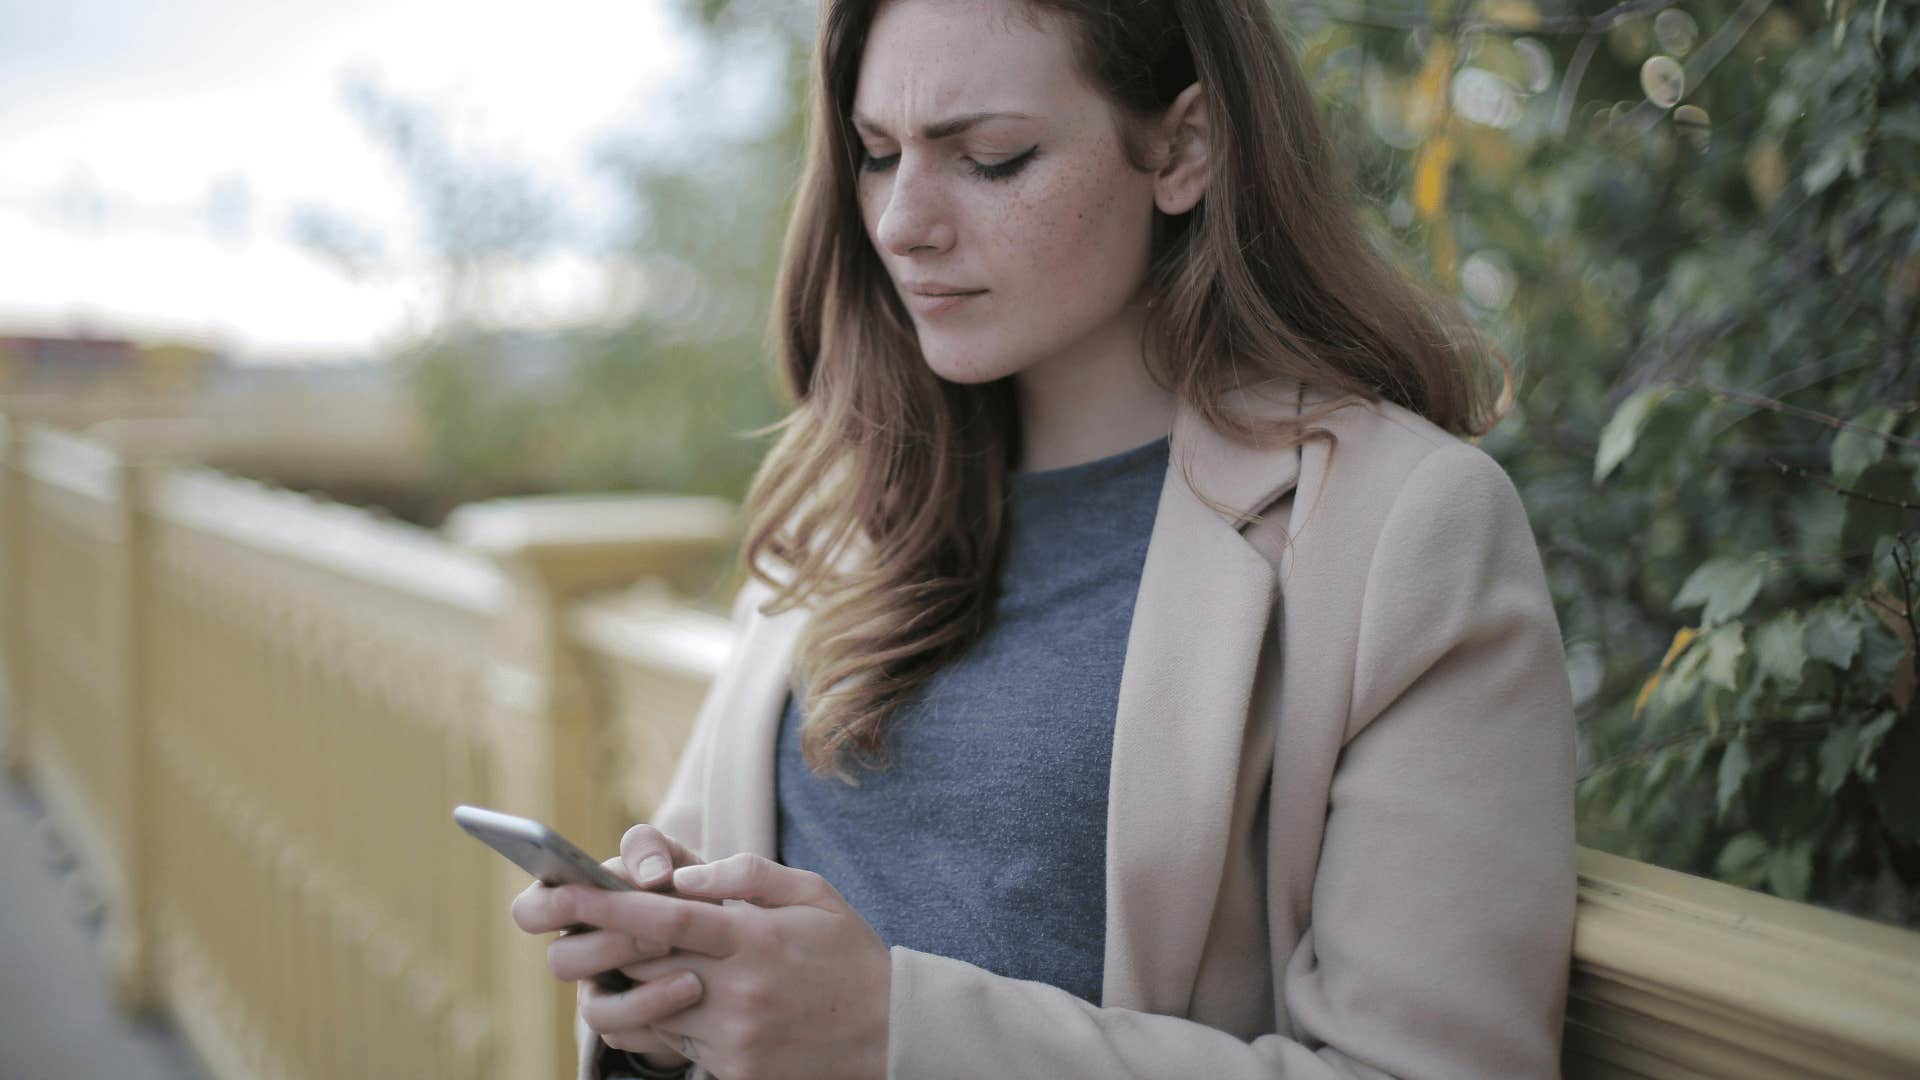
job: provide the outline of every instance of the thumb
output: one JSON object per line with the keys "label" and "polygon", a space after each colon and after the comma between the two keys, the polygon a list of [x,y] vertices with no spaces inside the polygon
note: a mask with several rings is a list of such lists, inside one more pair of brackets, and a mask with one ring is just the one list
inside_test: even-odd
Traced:
{"label": "thumb", "polygon": [[754,853],[739,853],[710,863],[682,867],[673,873],[673,887],[680,894],[711,899],[736,899],[767,907],[815,904],[828,889],[824,878],[813,872],[793,869]]}
{"label": "thumb", "polygon": [[648,889],[658,888],[666,883],[673,867],[698,862],[698,858],[680,843],[649,824],[641,823],[628,828],[621,840],[621,860],[628,874],[636,884]]}

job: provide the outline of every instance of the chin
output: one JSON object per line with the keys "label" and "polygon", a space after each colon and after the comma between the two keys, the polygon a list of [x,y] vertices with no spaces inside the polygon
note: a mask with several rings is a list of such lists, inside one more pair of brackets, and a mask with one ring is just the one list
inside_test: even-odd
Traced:
{"label": "chin", "polygon": [[928,368],[942,380],[959,384],[984,384],[1017,373],[1023,365],[1008,358],[998,356],[982,357],[961,352],[927,351],[923,350]]}

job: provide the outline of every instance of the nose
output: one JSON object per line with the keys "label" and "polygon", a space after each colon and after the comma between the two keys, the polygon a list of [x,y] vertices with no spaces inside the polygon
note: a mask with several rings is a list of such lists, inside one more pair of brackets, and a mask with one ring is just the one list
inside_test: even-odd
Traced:
{"label": "nose", "polygon": [[891,174],[874,232],[876,243],[892,254],[904,256],[915,253],[942,253],[953,245],[956,235],[939,177],[916,165],[909,165],[906,153],[902,150]]}

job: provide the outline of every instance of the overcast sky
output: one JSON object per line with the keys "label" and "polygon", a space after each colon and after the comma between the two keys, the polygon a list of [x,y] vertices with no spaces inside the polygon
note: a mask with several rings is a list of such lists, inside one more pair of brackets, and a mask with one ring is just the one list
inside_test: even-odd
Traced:
{"label": "overcast sky", "polygon": [[[342,83],[354,77],[445,112],[462,147],[523,165],[560,200],[579,237],[612,235],[619,203],[589,159],[595,142],[619,131],[656,131],[673,119],[666,93],[698,61],[660,0],[547,0],[539,5],[456,0],[225,0],[0,0],[0,331],[129,333],[195,339],[255,360],[366,356],[418,329],[434,310],[431,276],[401,172],[344,105]],[[602,263],[584,240],[529,267],[521,316],[531,324],[591,318],[603,299]],[[302,209],[316,207],[351,218],[380,236],[395,270],[358,278],[294,242],[290,223]]]}

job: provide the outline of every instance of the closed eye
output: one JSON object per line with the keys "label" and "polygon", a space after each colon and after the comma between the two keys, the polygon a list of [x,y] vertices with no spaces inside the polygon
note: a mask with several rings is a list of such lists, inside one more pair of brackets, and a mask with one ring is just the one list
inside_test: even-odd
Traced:
{"label": "closed eye", "polygon": [[[1022,170],[1035,156],[1039,148],[1035,147],[1005,162],[988,164],[965,159],[969,172],[978,177],[989,180],[1001,180],[1009,178]],[[883,158],[870,155],[862,151],[860,165],[861,171],[875,173],[887,171],[897,162],[899,155],[895,154]]]}
{"label": "closed eye", "polygon": [[1006,179],[1022,171],[1037,153],[1037,146],[1007,161],[996,164],[986,164],[974,162],[968,158],[969,169],[974,175],[991,180]]}

